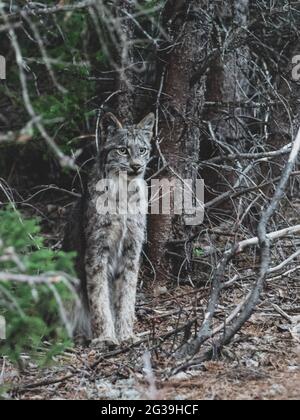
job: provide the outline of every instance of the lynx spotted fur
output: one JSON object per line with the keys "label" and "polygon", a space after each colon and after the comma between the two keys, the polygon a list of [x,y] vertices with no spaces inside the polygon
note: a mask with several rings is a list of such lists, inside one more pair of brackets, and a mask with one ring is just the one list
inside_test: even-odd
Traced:
{"label": "lynx spotted fur", "polygon": [[[154,115],[150,114],[139,125],[124,128],[113,114],[107,114],[102,118],[101,129],[101,144],[98,159],[88,183],[85,195],[77,205],[74,212],[73,223],[69,226],[65,248],[71,248],[76,250],[78,255],[77,269],[81,282],[80,291],[83,307],[83,312],[76,315],[76,334],[92,341],[95,346],[109,344],[116,344],[134,338],[133,329],[135,314],[136,291],[142,247],[145,239],[146,227],[146,213],[130,214],[122,214],[116,213],[100,214],[97,210],[97,199],[103,194],[118,196],[118,189],[127,187],[120,182],[120,174],[126,174],[125,182],[135,182],[138,191],[139,181],[144,179],[145,171],[150,158],[151,142],[155,120]],[[99,187],[99,180],[110,179],[110,187],[104,191],[104,187]],[[132,189],[127,200],[132,199],[136,191]],[[71,241],[74,245],[70,246]]]}

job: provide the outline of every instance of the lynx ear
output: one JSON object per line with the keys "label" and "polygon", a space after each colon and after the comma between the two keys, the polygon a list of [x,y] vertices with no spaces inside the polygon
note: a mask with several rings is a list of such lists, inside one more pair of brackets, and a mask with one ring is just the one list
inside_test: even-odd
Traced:
{"label": "lynx ear", "polygon": [[106,142],[108,135],[112,135],[118,130],[123,128],[121,123],[114,114],[110,113],[107,113],[102,117],[100,125],[101,132],[102,142]]}
{"label": "lynx ear", "polygon": [[139,129],[144,130],[151,132],[152,132],[155,124],[155,115],[152,113],[151,113],[147,115],[137,126]]}

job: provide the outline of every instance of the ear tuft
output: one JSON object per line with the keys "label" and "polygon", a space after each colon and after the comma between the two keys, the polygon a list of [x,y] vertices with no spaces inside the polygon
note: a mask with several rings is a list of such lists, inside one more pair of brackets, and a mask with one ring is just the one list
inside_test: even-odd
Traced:
{"label": "ear tuft", "polygon": [[151,132],[152,132],[155,124],[155,117],[154,113],[149,113],[137,126],[138,128],[144,130]]}
{"label": "ear tuft", "polygon": [[122,124],[121,123],[114,114],[113,114],[109,112],[104,115],[101,120],[100,126],[101,132],[102,142],[106,142],[108,135],[112,135],[118,130],[123,128]]}

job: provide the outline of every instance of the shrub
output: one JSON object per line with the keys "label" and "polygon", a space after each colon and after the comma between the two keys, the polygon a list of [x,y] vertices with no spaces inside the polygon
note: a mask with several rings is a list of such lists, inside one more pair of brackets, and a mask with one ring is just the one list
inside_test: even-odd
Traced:
{"label": "shrub", "polygon": [[[38,219],[25,220],[20,213],[11,208],[0,209],[0,279],[5,275],[5,281],[0,281],[0,314],[6,319],[6,340],[0,342],[0,352],[14,362],[19,361],[21,353],[28,353],[41,363],[45,363],[55,354],[62,351],[70,342],[70,336],[71,332],[66,309],[71,306],[75,298],[71,281],[74,274],[73,261],[74,253],[56,252],[44,246],[44,240],[40,233]],[[46,348],[43,344],[46,339],[52,344]]]}

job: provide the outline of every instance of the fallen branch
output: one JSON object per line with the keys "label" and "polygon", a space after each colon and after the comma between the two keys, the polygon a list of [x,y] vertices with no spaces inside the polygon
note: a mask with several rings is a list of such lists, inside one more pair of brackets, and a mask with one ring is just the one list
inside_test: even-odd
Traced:
{"label": "fallen branch", "polygon": [[[282,276],[285,276],[290,274],[298,270],[299,270],[299,266],[292,269],[288,271],[287,272],[275,277],[269,277],[270,274],[273,274],[279,272],[277,271],[282,271],[282,269],[291,263],[300,256],[300,249],[293,254],[285,260],[278,265],[269,269],[268,274],[268,281],[271,281],[282,278]],[[237,273],[235,276],[222,285],[222,289],[228,288],[238,281],[242,279]],[[247,275],[247,278],[256,276],[255,275],[254,269],[252,273]]]}
{"label": "fallen branch", "polygon": [[300,250],[298,250],[288,258],[277,266],[270,269],[268,273],[271,274],[272,274],[281,270],[287,265],[293,261],[300,256]]}
{"label": "fallen branch", "polygon": [[284,272],[281,274],[277,276],[268,278],[267,281],[268,282],[274,282],[276,280],[280,280],[284,277],[287,277],[294,273],[298,271],[300,271],[300,267],[299,265],[295,267],[288,270],[289,271]]}
{"label": "fallen branch", "polygon": [[[271,242],[284,237],[295,234],[300,232],[300,225],[296,225],[296,226],[289,227],[281,230],[266,234],[268,240]],[[237,253],[243,252],[245,248],[252,246],[258,245],[260,241],[258,237],[253,237],[255,238],[248,239],[243,241],[238,244]]]}
{"label": "fallen branch", "polygon": [[[296,225],[278,231],[267,233],[267,237],[270,242],[274,242],[275,240],[290,236],[296,234],[300,232],[300,225]],[[257,246],[259,243],[259,237],[254,237],[242,241],[236,244],[237,249],[235,253],[241,253],[247,248],[253,246]],[[220,249],[209,246],[207,247],[203,247],[204,257],[210,256],[222,251]],[[229,254],[231,250],[229,250],[224,252]]]}
{"label": "fallen branch", "polygon": [[73,378],[78,372],[74,372],[76,373],[69,374],[61,378],[55,379],[51,379],[38,382],[29,384],[27,384],[12,388],[10,392],[14,393],[15,394],[25,393],[31,390],[34,390],[39,388],[64,382],[68,381],[68,380]]}

